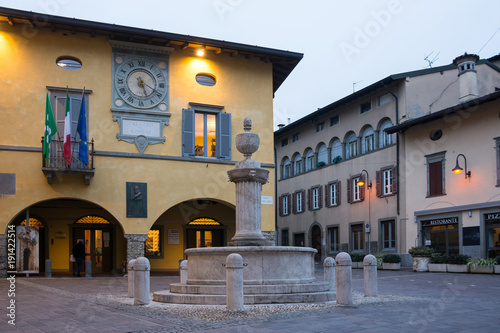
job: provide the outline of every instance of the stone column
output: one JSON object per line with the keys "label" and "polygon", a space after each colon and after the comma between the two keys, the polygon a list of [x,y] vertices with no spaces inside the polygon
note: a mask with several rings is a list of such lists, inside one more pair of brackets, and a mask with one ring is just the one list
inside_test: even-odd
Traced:
{"label": "stone column", "polygon": [[243,278],[243,260],[242,256],[236,253],[229,254],[226,259],[226,280],[227,310],[242,310],[244,307]]}
{"label": "stone column", "polygon": [[52,278],[52,261],[50,259],[46,259],[45,262],[45,277],[48,278]]}
{"label": "stone column", "polygon": [[188,260],[182,260],[180,266],[180,282],[181,284],[185,284],[187,283],[188,275]]}
{"label": "stone column", "polygon": [[336,277],[336,293],[337,305],[350,306],[353,304],[352,289],[352,260],[349,254],[344,252],[342,252],[337,255],[335,259]]}
{"label": "stone column", "polygon": [[266,240],[261,230],[261,197],[262,185],[268,182],[269,170],[262,168],[259,162],[251,160],[251,155],[258,150],[260,142],[259,136],[250,132],[252,124],[250,118],[244,118],[244,127],[245,133],[238,134],[236,137],[236,147],[240,153],[244,154],[245,159],[236,163],[236,167],[227,172],[230,181],[236,184],[236,230],[235,235],[229,243],[230,246],[255,246],[274,245],[274,243]]}
{"label": "stone column", "polygon": [[378,297],[377,272],[377,259],[372,255],[366,255],[363,260],[364,285],[364,297]]}
{"label": "stone column", "polygon": [[133,259],[129,261],[127,265],[127,271],[128,277],[127,275],[128,281],[128,296],[129,298],[133,298],[134,296],[134,279],[135,275],[134,271],[134,267],[136,259]]}
{"label": "stone column", "polygon": [[323,264],[324,268],[324,281],[329,283],[329,291],[334,291],[336,286],[335,269],[335,262],[333,258],[331,257],[326,257]]}
{"label": "stone column", "polygon": [[148,259],[144,257],[141,257],[135,260],[134,267],[134,305],[148,305],[150,302],[150,264]]}
{"label": "stone column", "polygon": [[127,262],[130,262],[130,260],[140,258],[138,257],[143,257],[145,253],[145,242],[148,236],[149,235],[137,234],[125,234],[124,236],[127,240]]}
{"label": "stone column", "polygon": [[3,234],[0,234],[0,278],[8,277],[7,276],[7,235]]}

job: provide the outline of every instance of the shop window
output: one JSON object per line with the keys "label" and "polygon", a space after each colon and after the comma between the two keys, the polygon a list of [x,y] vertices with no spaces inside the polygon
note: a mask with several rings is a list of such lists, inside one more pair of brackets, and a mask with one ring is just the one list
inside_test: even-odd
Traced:
{"label": "shop window", "polygon": [[348,136],[346,146],[347,144],[346,151],[346,159],[352,158],[356,156],[357,156],[357,138],[355,134],[353,133],[352,133]]}
{"label": "shop window", "polygon": [[224,226],[219,222],[212,218],[205,217],[195,219],[186,225],[186,248],[216,247],[225,246],[225,235]]}
{"label": "shop window", "polygon": [[293,169],[294,175],[298,175],[302,173],[303,171],[303,167],[302,165],[303,161],[301,156],[300,155],[296,155],[293,162],[294,166],[294,171]]}
{"label": "shop window", "polygon": [[458,217],[447,217],[445,218],[439,218],[431,220],[425,220],[421,221],[422,229],[422,235],[423,245],[431,247],[438,253],[444,253],[448,255],[459,254],[459,230]]}
{"label": "shop window", "polygon": [[290,214],[290,209],[291,194],[285,194],[281,196],[280,195],[279,206],[279,212],[280,216],[286,216]]}
{"label": "shop window", "polygon": [[395,226],[395,222],[394,220],[390,220],[388,221],[382,221],[381,224],[382,247],[383,250],[393,250],[395,249],[396,239]]}
{"label": "shop window", "polygon": [[363,131],[362,140],[362,154],[365,154],[375,149],[375,135],[372,127],[368,127]]}
{"label": "shop window", "polygon": [[162,245],[163,243],[163,226],[153,226],[148,233],[148,237],[145,243],[145,253],[146,257],[154,259],[155,258],[163,257]]}
{"label": "shop window", "polygon": [[221,112],[221,107],[200,106],[195,109],[183,109],[183,113],[182,124],[183,128],[182,141],[182,150],[183,156],[209,157],[223,159],[231,159],[231,114]]}
{"label": "shop window", "polygon": [[445,191],[445,176],[444,178],[445,170],[445,159],[444,161],[445,153],[443,152],[426,156],[427,160],[427,197],[442,195],[446,194]]}
{"label": "shop window", "polygon": [[347,186],[348,192],[347,190],[348,202],[351,203],[360,202],[364,200],[364,190],[365,186],[359,186],[358,183],[361,178],[365,179],[364,178],[364,176],[356,176],[358,177],[354,177],[347,180]]}
{"label": "shop window", "polygon": [[313,152],[312,149],[310,149],[306,152],[305,159],[305,172],[313,170],[315,165],[315,157]]}
{"label": "shop window", "polygon": [[330,183],[325,186],[325,202],[327,207],[332,207],[336,206],[340,204],[340,181],[336,181]]}
{"label": "shop window", "polygon": [[305,197],[305,192],[306,191],[302,190],[294,193],[293,198],[293,213],[298,214],[296,213],[301,213],[304,211]]}
{"label": "shop window", "polygon": [[281,245],[284,246],[289,246],[289,233],[288,229],[282,229],[281,232]]}
{"label": "shop window", "polygon": [[327,229],[328,239],[328,252],[339,252],[340,250],[339,237],[339,227],[331,227]]}
{"label": "shop window", "polygon": [[309,210],[317,210],[321,208],[322,206],[322,186],[317,186],[308,190],[308,205]]}
{"label": "shop window", "polygon": [[383,148],[393,144],[394,142],[394,135],[396,134],[389,134],[384,130],[386,129],[393,126],[391,121],[388,119],[381,124],[379,132],[379,148]]}
{"label": "shop window", "polygon": [[392,195],[397,193],[397,178],[396,167],[391,167],[393,168],[383,169],[376,172],[376,191],[378,197]]}
{"label": "shop window", "polygon": [[364,237],[363,224],[353,224],[355,225],[351,225],[351,241],[352,251],[363,251],[364,247]]}

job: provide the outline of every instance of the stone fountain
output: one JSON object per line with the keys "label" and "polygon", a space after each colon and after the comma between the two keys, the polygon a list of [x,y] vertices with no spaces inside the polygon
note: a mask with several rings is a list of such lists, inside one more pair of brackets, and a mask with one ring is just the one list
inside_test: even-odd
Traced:
{"label": "stone fountain", "polygon": [[251,119],[244,118],[244,133],[236,135],[236,148],[244,155],[245,159],[236,163],[236,167],[228,171],[229,180],[236,184],[236,232],[227,247],[193,248],[185,250],[188,260],[187,282],[170,284],[170,290],[160,291],[153,294],[154,301],[170,303],[189,304],[226,304],[226,270],[223,264],[230,253],[237,253],[242,256],[245,264],[243,269],[244,297],[244,304],[295,303],[334,301],[334,292],[329,290],[328,282],[316,282],[314,275],[314,259],[315,249],[304,247],[289,247],[273,246],[272,242],[267,241],[261,231],[261,187],[268,182],[269,171],[261,167],[260,163],[251,159],[252,154],[258,150],[260,140],[258,135],[251,133]]}

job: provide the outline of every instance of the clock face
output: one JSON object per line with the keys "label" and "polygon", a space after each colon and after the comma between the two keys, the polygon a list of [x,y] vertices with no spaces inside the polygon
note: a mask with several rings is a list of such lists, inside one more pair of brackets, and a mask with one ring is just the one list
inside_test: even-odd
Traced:
{"label": "clock face", "polygon": [[154,107],[164,100],[167,94],[167,82],[163,71],[156,64],[151,61],[143,59],[131,59],[122,63],[117,69],[115,76],[115,86],[118,94],[122,100],[133,107],[146,109]]}

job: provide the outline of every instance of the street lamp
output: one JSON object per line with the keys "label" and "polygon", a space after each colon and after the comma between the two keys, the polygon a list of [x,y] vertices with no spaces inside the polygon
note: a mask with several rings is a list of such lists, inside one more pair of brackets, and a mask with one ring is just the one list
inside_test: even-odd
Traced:
{"label": "street lamp", "polygon": [[372,186],[372,184],[369,178],[369,176],[368,172],[364,169],[361,171],[361,175],[357,183],[357,185],[361,187],[365,185],[365,183],[363,177],[363,172],[367,173],[366,174],[366,184],[368,188],[368,219],[367,226],[364,227],[367,229],[365,229],[368,235],[368,253],[372,252],[371,251],[370,238],[370,233],[371,229],[370,224],[370,214],[371,216],[370,207],[370,194]]}
{"label": "street lamp", "polygon": [[465,168],[465,179],[469,178],[471,177],[471,173],[470,169],[468,172],[467,167],[467,162],[466,157],[462,154],[458,154],[456,160],[456,165],[454,169],[452,171],[457,174],[460,174],[463,170],[459,165],[458,159],[460,155],[461,156],[464,158]]}

